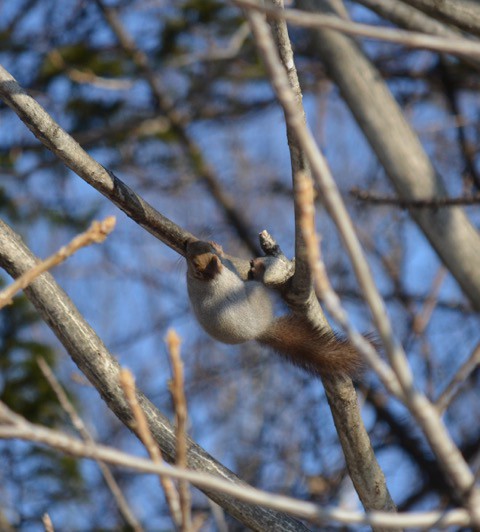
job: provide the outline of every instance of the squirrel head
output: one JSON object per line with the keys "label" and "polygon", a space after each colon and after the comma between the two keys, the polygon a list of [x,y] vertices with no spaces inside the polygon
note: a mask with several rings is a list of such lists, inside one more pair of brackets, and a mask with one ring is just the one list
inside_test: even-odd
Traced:
{"label": "squirrel head", "polygon": [[186,256],[188,268],[188,274],[198,280],[207,281],[213,280],[222,270],[223,266],[220,259],[216,253],[216,248],[209,243],[202,241],[195,241],[187,244],[186,252]]}

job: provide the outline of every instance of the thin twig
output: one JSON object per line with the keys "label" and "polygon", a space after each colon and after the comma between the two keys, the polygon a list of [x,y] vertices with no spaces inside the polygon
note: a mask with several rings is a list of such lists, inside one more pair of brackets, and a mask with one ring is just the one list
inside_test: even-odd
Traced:
{"label": "thin twig", "polygon": [[80,84],[89,84],[105,90],[131,90],[134,83],[132,80],[115,78],[106,78],[96,75],[92,70],[81,70],[77,68],[69,67],[66,63],[62,55],[58,49],[52,49],[46,58],[57,68],[63,70],[70,79]]}
{"label": "thin twig", "polygon": [[220,61],[228,59],[232,59],[236,57],[250,34],[249,28],[247,23],[242,23],[231,37],[229,42],[224,46],[214,46],[204,52],[198,52],[191,54],[185,54],[172,60],[169,65],[173,67],[182,67],[201,62],[205,62]]}
{"label": "thin twig", "polygon": [[438,303],[438,299],[441,287],[445,278],[446,278],[448,271],[444,266],[440,266],[433,280],[431,289],[423,304],[422,310],[413,317],[412,329],[416,335],[421,335],[425,330],[429,323],[434,310]]}
{"label": "thin twig", "polygon": [[434,209],[444,207],[453,207],[461,205],[475,205],[480,203],[480,194],[469,196],[429,198],[413,200],[407,200],[397,197],[387,196],[370,192],[356,188],[352,188],[348,193],[356,199],[370,203],[374,205],[389,205],[404,209],[409,208],[427,208]]}
{"label": "thin twig", "polygon": [[314,210],[315,194],[312,181],[304,177],[297,190],[297,198],[301,215],[299,219],[300,226],[306,243],[309,262],[311,267],[316,288],[321,299],[333,316],[344,328],[352,342],[366,358],[371,368],[375,371],[391,394],[401,399],[403,395],[396,377],[389,366],[384,362],[368,341],[353,328],[342,306],[339,298],[331,286],[324,262],[321,256],[321,249],[314,222],[314,218],[311,214]]}
{"label": "thin twig", "polygon": [[54,532],[54,527],[51,519],[48,513],[45,513],[42,517],[42,522],[44,526],[45,532]]}
{"label": "thin twig", "polygon": [[[44,358],[38,357],[37,362],[41,370],[57,397],[62,408],[68,415],[73,425],[85,442],[95,446],[95,441],[91,434],[88,430],[83,421],[76,411],[75,408]],[[108,466],[100,460],[96,460],[107,485],[114,497],[120,512],[129,526],[136,532],[142,532],[143,529],[133,512]]]}
{"label": "thin twig", "polygon": [[[134,379],[130,371],[123,368],[120,372],[119,381],[131,410],[135,420],[135,430],[148,452],[151,459],[155,464],[164,464],[162,454],[151,433],[145,416],[137,400]],[[179,500],[179,496],[175,486],[171,478],[160,475],[159,477],[173,521],[176,527],[181,527],[182,519]]]}
{"label": "thin twig", "polygon": [[[183,364],[180,354],[180,339],[175,330],[171,329],[167,332],[166,341],[167,347],[172,364],[173,382],[169,386],[173,399],[176,418],[176,466],[183,468],[187,468],[187,447],[186,428],[188,416],[184,388],[184,377]],[[191,499],[189,485],[187,481],[179,481],[179,492],[182,520],[182,531],[186,532],[190,530],[192,526],[191,511]]]}
{"label": "thin twig", "polygon": [[449,384],[445,388],[436,401],[435,405],[439,413],[443,413],[448,407],[459,392],[461,384],[465,383],[469,376],[480,364],[480,342],[475,348],[468,359],[460,368],[453,377]]}
{"label": "thin twig", "polygon": [[11,303],[14,295],[21,290],[24,289],[40,275],[57,265],[63,262],[69,257],[81,248],[95,243],[99,243],[103,242],[109,233],[114,229],[116,221],[115,216],[110,216],[101,221],[94,221],[88,230],[72,239],[70,243],[60,249],[55,253],[41,262],[18,278],[10,285],[0,292],[0,309]]}

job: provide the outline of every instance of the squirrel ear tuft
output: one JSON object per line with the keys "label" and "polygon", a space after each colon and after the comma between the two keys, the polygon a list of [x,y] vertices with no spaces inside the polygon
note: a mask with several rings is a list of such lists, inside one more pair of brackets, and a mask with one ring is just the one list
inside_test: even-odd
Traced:
{"label": "squirrel ear tuft", "polygon": [[197,278],[204,280],[212,280],[221,271],[222,265],[220,260],[215,254],[211,253],[204,253],[196,256],[193,260],[193,264]]}

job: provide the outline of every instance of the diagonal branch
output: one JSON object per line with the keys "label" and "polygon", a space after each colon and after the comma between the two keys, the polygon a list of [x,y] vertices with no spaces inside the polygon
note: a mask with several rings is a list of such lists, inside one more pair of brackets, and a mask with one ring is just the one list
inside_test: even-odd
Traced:
{"label": "diagonal branch", "polygon": [[318,28],[335,30],[346,34],[401,44],[407,47],[422,48],[434,51],[462,55],[467,55],[478,58],[480,54],[480,41],[451,36],[443,37],[410,31],[373,26],[349,21],[327,14],[312,13],[296,9],[280,10],[274,7],[264,6],[253,0],[234,0],[236,4],[246,8],[258,10],[266,13],[274,19],[286,20],[296,25],[309,28]]}
{"label": "diagonal branch", "polygon": [[403,0],[401,1],[415,7],[434,17],[444,21],[448,24],[454,25],[466,31],[474,34],[480,37],[480,14],[477,1],[465,0]]}
{"label": "diagonal branch", "polygon": [[[306,128],[305,118],[301,102],[301,93],[294,66],[287,29],[283,22],[278,24],[274,29],[277,39],[276,47],[262,14],[252,10],[246,13],[260,54],[266,66],[272,85],[283,108],[287,125],[287,130],[291,152],[293,176],[296,200],[296,246],[301,251],[302,270],[294,275],[307,273],[308,288],[312,291],[312,272],[306,240],[306,236],[302,229],[304,222],[314,228],[313,193],[311,208],[305,209],[302,199],[305,187],[312,186],[312,180],[309,172],[309,163],[313,165],[311,154],[306,148],[304,132]],[[380,509],[395,511],[395,506],[388,491],[384,475],[376,459],[367,433],[361,417],[356,394],[350,378],[340,378],[333,380],[324,379],[324,385],[342,446],[351,478],[365,510]],[[311,300],[318,302],[313,291]],[[325,319],[317,325],[326,326]],[[279,45],[281,57],[276,52]],[[314,149],[322,156],[315,145]]]}
{"label": "diagonal branch", "polygon": [[[0,438],[9,439],[20,439],[44,444],[73,456],[100,459],[111,464],[127,468],[136,472],[158,474],[189,481],[207,491],[220,491],[239,500],[248,502],[254,505],[258,503],[268,508],[283,510],[297,516],[319,524],[325,524],[331,521],[349,525],[368,525],[392,530],[400,527],[423,528],[458,526],[468,527],[471,523],[468,514],[464,509],[456,508],[445,512],[441,511],[395,514],[384,512],[373,512],[367,515],[358,512],[334,508],[325,508],[308,501],[300,501],[287,496],[269,493],[247,486],[235,485],[210,474],[155,463],[145,458],[136,457],[111,447],[99,444],[92,445],[66,435],[62,432],[31,423],[7,408],[4,404],[0,402]],[[274,530],[281,532],[288,529],[280,526]],[[299,524],[298,530],[307,530]]]}
{"label": "diagonal branch", "polygon": [[[421,33],[435,35],[449,39],[458,39],[461,35],[460,31],[431,17],[420,10],[397,0],[355,0],[376,13],[383,18],[389,20],[398,26]],[[462,60],[477,70],[480,70],[480,62],[479,58],[473,58],[470,54],[458,55]]]}
{"label": "diagonal branch", "polygon": [[89,245],[93,243],[101,243],[114,228],[116,222],[114,217],[109,217],[101,222],[96,221],[92,223],[89,229],[83,233],[77,236],[65,246],[46,259],[37,264],[31,269],[27,271],[6,288],[0,291],[0,309],[6,305],[12,303],[12,298],[16,293],[25,288],[37,277],[55,266],[60,264],[81,248]]}
{"label": "diagonal branch", "polygon": [[259,249],[252,239],[252,228],[242,213],[237,207],[235,199],[223,188],[214,170],[205,160],[199,147],[188,131],[184,119],[175,108],[174,103],[151,67],[148,58],[144,52],[137,47],[118,17],[115,9],[104,4],[103,0],[96,0],[97,5],[101,11],[124,52],[130,57],[141,74],[149,85],[158,107],[168,122],[170,127],[177,137],[184,152],[198,177],[204,184],[211,195],[223,211],[227,219],[231,223],[246,246],[255,256],[259,256]]}
{"label": "diagonal branch", "polygon": [[[85,320],[73,303],[56,283],[50,274],[45,273],[34,281],[24,292],[63,345],[75,363],[98,391],[112,412],[128,427],[132,430],[134,420],[119,383],[119,364]],[[234,517],[253,530],[266,531],[282,530],[287,531],[306,530],[299,522],[283,514],[257,506],[248,505],[223,494],[206,491],[207,495]],[[17,277],[34,265],[36,258],[14,232],[4,223],[0,221],[0,267],[4,268],[11,276]],[[137,397],[147,419],[151,433],[167,459],[171,462],[175,462],[176,448],[175,431],[169,422],[143,394],[138,392]],[[218,462],[192,440],[188,438],[188,468],[195,470],[200,470],[218,476],[235,484],[246,485],[237,476]]]}
{"label": "diagonal branch", "polygon": [[89,184],[110,200],[138,224],[183,256],[186,243],[195,237],[161,214],[112,173],[106,169],[86,153],[78,143],[56,123],[50,115],[30,96],[24,91],[13,77],[0,64],[0,96],[8,106],[12,108],[33,134],[67,166]]}
{"label": "diagonal branch", "polygon": [[[342,95],[381,163],[401,199],[409,201],[435,197],[441,198],[446,195],[444,185],[424,150],[417,136],[408,123],[394,98],[377,70],[361,50],[352,40],[336,31],[317,29],[312,34],[313,43],[312,50],[316,51],[324,63],[329,75],[340,90]],[[480,236],[462,209],[457,206],[446,209],[412,209],[411,215],[430,242],[433,248],[459,284],[476,309],[480,309],[480,271],[476,266],[480,260]],[[333,2],[325,0],[318,1],[302,0],[301,5],[307,9],[330,14],[336,14]]]}

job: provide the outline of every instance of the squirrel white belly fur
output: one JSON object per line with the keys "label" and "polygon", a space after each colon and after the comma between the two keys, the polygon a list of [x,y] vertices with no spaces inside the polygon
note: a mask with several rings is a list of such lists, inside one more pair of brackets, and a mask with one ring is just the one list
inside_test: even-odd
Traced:
{"label": "squirrel white belly fur", "polygon": [[222,252],[220,247],[207,242],[196,241],[188,244],[186,256],[188,268],[187,273],[187,281],[189,297],[197,320],[208,334],[223,343],[236,344],[254,340],[269,346],[295,364],[304,368],[312,373],[323,376],[338,374],[353,376],[362,368],[360,355],[348,341],[337,338],[335,334],[329,330],[315,329],[301,317],[295,314],[278,317],[274,317],[271,291],[260,282],[252,280],[244,281],[222,261]]}

